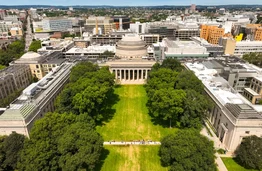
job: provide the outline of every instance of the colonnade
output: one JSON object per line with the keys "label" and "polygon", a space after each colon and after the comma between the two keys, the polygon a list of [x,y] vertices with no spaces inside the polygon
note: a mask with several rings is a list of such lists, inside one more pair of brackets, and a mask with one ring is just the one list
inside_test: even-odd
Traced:
{"label": "colonnade", "polygon": [[118,80],[132,81],[133,80],[146,80],[148,76],[148,74],[150,70],[151,69],[113,69],[112,71],[115,75],[115,79]]}

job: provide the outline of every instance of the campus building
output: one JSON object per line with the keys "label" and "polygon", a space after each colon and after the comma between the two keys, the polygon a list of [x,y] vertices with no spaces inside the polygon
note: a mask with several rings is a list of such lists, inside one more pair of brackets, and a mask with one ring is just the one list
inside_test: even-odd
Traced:
{"label": "campus building", "polygon": [[22,134],[28,137],[31,129],[35,121],[41,118],[48,112],[52,112],[55,110],[54,103],[56,98],[61,91],[64,86],[68,81],[70,75],[70,71],[74,64],[75,63],[65,63],[60,66],[53,68],[52,71],[39,81],[28,86],[18,98],[11,103],[9,108],[2,114],[0,116],[0,135],[9,135],[14,131],[20,134]]}
{"label": "campus building", "polygon": [[65,60],[65,59],[59,57],[63,57],[62,56],[61,52],[57,51],[51,51],[43,54],[41,54],[33,52],[28,52],[26,53],[21,57],[13,62],[12,64],[17,65],[28,65],[30,68],[32,76],[38,78],[39,80],[41,79],[52,70],[52,68],[56,67],[62,64]]}
{"label": "campus building", "polygon": [[224,78],[220,77],[215,69],[208,69],[201,63],[185,63],[186,68],[194,72],[198,79],[202,81],[206,94],[210,97],[213,102],[214,106],[209,112],[208,122],[210,122],[215,132],[222,144],[221,148],[222,147],[226,148],[229,153],[233,153],[245,137],[253,135],[260,137],[262,136],[262,114],[261,116],[262,109],[260,105],[254,105],[248,100],[240,94],[235,91],[228,83]]}
{"label": "campus building", "polygon": [[217,44],[219,43],[219,39],[222,37],[223,37],[225,31],[224,28],[216,26],[208,25],[201,25],[200,39],[201,38],[202,38],[206,40],[210,43],[213,44]]}
{"label": "campus building", "polygon": [[70,19],[64,18],[52,17],[54,18],[46,18],[42,20],[43,30],[44,31],[67,31],[71,29],[72,29],[72,21]]}
{"label": "campus building", "polygon": [[14,93],[23,89],[29,85],[32,79],[32,78],[29,66],[25,65],[12,65],[4,69],[0,70],[0,100],[1,100],[8,97],[10,95]]}
{"label": "campus building", "polygon": [[109,34],[112,30],[116,28],[115,25],[114,20],[112,18],[108,17],[101,17],[103,16],[95,17],[91,16],[86,19],[85,30],[90,33],[93,33],[94,30],[95,34],[99,34],[99,30],[101,30],[101,34]]}

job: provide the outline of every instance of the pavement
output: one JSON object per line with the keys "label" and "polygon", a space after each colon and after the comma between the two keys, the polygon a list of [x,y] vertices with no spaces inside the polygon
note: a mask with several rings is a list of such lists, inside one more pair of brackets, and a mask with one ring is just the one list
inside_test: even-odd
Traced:
{"label": "pavement", "polygon": [[[200,133],[205,136],[210,140],[214,142],[214,148],[217,150],[221,148],[224,149],[226,149],[222,143],[221,143],[219,139],[209,126],[206,122],[205,125],[207,126],[202,129]],[[221,155],[216,152],[215,154],[216,158],[215,161],[219,170],[220,171],[228,171],[226,167],[221,158],[222,157],[232,157],[232,154],[228,153],[228,154]],[[211,136],[206,127],[210,130],[210,131],[212,135],[213,136]]]}
{"label": "pavement", "polygon": [[102,144],[106,145],[161,145],[161,143],[156,141],[107,141]]}

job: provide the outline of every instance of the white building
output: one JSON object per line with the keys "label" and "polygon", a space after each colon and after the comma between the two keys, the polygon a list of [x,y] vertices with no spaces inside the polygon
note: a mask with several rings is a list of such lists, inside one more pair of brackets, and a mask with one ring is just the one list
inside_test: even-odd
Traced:
{"label": "white building", "polygon": [[214,106],[210,113],[208,120],[211,124],[216,132],[217,135],[223,146],[232,154],[245,137],[253,135],[260,137],[262,136],[262,117],[261,115],[262,109],[261,105],[254,105],[233,89],[224,78],[217,76],[217,71],[214,69],[210,69],[206,68],[203,64],[199,63],[185,63],[186,68],[194,72],[197,77],[201,80],[204,85],[205,93],[211,98],[214,103]]}
{"label": "white building", "polygon": [[72,29],[72,21],[70,19],[64,18],[47,18],[42,20],[43,26],[43,31],[67,31]]}
{"label": "white building", "polygon": [[262,51],[262,41],[239,41],[241,42],[236,42],[235,50],[234,55],[239,56],[241,56],[246,53],[257,52],[261,53]]}
{"label": "white building", "polygon": [[130,30],[135,33],[139,34],[144,33],[146,33],[146,28],[148,24],[149,23],[143,23],[138,22],[134,23],[131,23],[130,26]]}

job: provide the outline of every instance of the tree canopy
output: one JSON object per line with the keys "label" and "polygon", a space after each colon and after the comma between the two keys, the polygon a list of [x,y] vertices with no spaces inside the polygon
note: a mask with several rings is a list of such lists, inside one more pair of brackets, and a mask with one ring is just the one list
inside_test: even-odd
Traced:
{"label": "tree canopy", "polygon": [[22,149],[23,148],[25,139],[26,139],[24,135],[18,134],[15,132],[14,132],[8,136],[4,136],[0,137],[0,170],[14,170],[17,168],[17,164],[19,157],[19,153]]}
{"label": "tree canopy", "polygon": [[217,169],[215,163],[215,157],[214,152],[213,142],[208,140],[207,138],[199,134],[198,130],[190,129],[180,130],[174,134],[164,137],[161,143],[159,154],[160,154],[162,164],[165,166],[170,166],[170,171],[184,171],[188,170],[195,171],[216,171]]}
{"label": "tree canopy", "polygon": [[98,161],[101,151],[103,147],[103,140],[101,136],[95,131],[95,125],[92,119],[82,115],[67,114],[49,113],[41,119],[36,121],[30,133],[30,139],[25,142],[24,148],[21,153],[21,157],[18,166],[18,170],[29,170],[27,171],[36,170],[74,170],[86,168],[93,169]]}
{"label": "tree canopy", "polygon": [[237,161],[243,166],[250,169],[254,169],[261,170],[262,168],[262,157],[261,159],[262,153],[262,138],[255,136],[244,137],[241,143],[235,152]]}
{"label": "tree canopy", "polygon": [[38,49],[41,48],[41,41],[39,40],[36,40],[32,41],[32,42],[29,47],[29,51],[37,52]]}
{"label": "tree canopy", "polygon": [[200,128],[202,123],[202,119],[206,117],[207,110],[211,108],[212,104],[207,97],[203,95],[204,87],[201,81],[196,77],[192,71],[184,70],[178,60],[172,59],[168,59],[163,61],[162,65],[158,64],[154,65],[152,70],[149,75],[149,78],[145,86],[148,97],[148,101],[147,105],[150,113],[158,120],[169,121],[169,125],[171,126],[171,123],[175,123],[175,125],[179,125],[183,127],[189,127]]}
{"label": "tree canopy", "polygon": [[252,52],[253,53],[245,54],[243,55],[243,59],[252,64],[256,65],[260,67],[262,67],[262,53],[258,53]]}
{"label": "tree canopy", "polygon": [[108,67],[103,67],[99,69],[98,66],[88,62],[81,63],[74,67],[71,74],[70,79],[70,83],[66,86],[57,99],[56,104],[58,113],[70,112],[78,115],[84,113],[88,115],[94,119],[94,120],[99,121],[103,118],[103,114],[107,114],[104,112],[110,107],[108,101],[110,96],[113,92],[114,79],[114,75],[110,73]]}

